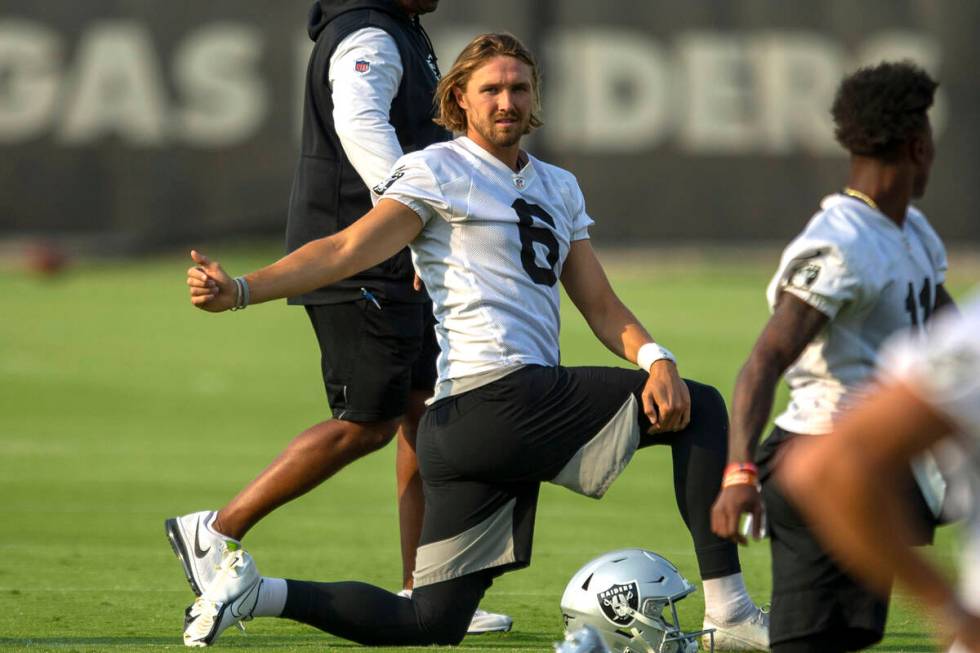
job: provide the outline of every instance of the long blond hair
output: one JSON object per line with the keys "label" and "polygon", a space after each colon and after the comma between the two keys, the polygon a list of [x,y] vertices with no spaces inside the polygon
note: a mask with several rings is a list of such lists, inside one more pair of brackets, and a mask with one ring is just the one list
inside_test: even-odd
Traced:
{"label": "long blond hair", "polygon": [[438,84],[434,99],[437,110],[437,116],[434,121],[452,132],[465,133],[467,126],[466,112],[457,104],[454,89],[464,90],[473,72],[490,59],[499,56],[511,56],[530,66],[532,79],[532,109],[528,128],[525,134],[543,125],[540,115],[541,109],[539,90],[539,74],[537,64],[531,52],[514,36],[508,33],[487,33],[475,37],[461,52],[451,68]]}

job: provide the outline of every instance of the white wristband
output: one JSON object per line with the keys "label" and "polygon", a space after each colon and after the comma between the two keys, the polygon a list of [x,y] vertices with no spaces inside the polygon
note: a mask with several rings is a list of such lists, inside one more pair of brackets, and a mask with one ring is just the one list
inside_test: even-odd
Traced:
{"label": "white wristband", "polygon": [[670,361],[676,363],[676,359],[670,351],[656,343],[650,342],[641,346],[637,353],[637,365],[643,370],[649,372],[650,368],[656,361],[665,359]]}

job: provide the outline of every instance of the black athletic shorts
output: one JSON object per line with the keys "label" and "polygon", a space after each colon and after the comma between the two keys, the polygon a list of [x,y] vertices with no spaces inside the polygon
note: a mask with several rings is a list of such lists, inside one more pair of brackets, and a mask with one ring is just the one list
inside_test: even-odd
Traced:
{"label": "black athletic shorts", "polygon": [[[772,477],[773,465],[780,447],[793,437],[821,437],[817,436],[801,436],[775,427],[771,435],[760,447],[756,457],[762,484],[762,496],[766,511],[771,548],[773,585],[770,618],[770,643],[775,644],[812,637],[828,638],[840,644],[843,650],[856,650],[867,647],[881,640],[887,620],[888,598],[873,593],[840,568],[817,540],[796,509],[788,500]],[[902,491],[907,494],[919,530],[916,544],[931,541],[933,526],[929,510],[910,473],[902,483]]]}
{"label": "black athletic shorts", "polygon": [[487,569],[497,574],[529,565],[539,483],[552,481],[589,496],[600,497],[626,465],[639,444],[639,435],[650,427],[639,397],[648,377],[647,372],[619,368],[526,366],[500,379],[461,394],[442,399],[430,406],[420,422],[417,451],[425,494],[425,512],[415,571],[416,588]]}
{"label": "black athletic shorts", "polygon": [[406,303],[378,300],[380,308],[372,301],[365,299],[352,302],[320,305],[306,305],[306,309],[320,345],[322,373],[328,401],[335,418],[356,422],[372,422],[397,418],[405,413],[409,392],[413,390],[433,390],[436,377],[436,359],[438,354],[431,303]]}

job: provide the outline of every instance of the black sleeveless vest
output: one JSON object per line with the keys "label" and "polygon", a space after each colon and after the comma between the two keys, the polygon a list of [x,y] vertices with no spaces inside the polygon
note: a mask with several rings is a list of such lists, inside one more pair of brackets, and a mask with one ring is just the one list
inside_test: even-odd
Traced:
{"label": "black sleeveless vest", "polygon": [[[342,149],[333,121],[333,104],[328,81],[329,61],[337,45],[354,31],[367,27],[380,28],[393,37],[401,56],[403,74],[389,117],[404,152],[408,153],[450,138],[450,134],[432,122],[434,115],[433,99],[439,75],[431,43],[417,19],[411,19],[392,2],[349,1],[338,3],[322,2],[314,5],[311,14],[311,34],[316,41],[307,70],[301,154],[296,170],[290,196],[286,238],[287,251],[293,251],[309,241],[340,231],[372,209],[370,193]],[[329,304],[361,299],[361,287],[392,301],[421,302],[427,300],[426,293],[412,290],[413,271],[409,252],[407,247],[390,259],[351,278],[288,300],[292,304]],[[332,10],[336,15],[323,15]]]}

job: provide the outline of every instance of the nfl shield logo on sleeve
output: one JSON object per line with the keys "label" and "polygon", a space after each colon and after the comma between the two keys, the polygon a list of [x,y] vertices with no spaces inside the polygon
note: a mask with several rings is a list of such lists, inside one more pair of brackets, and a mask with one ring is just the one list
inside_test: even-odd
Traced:
{"label": "nfl shield logo on sleeve", "polygon": [[367,60],[356,60],[354,68],[356,72],[362,73],[366,73],[370,68],[370,64]]}

